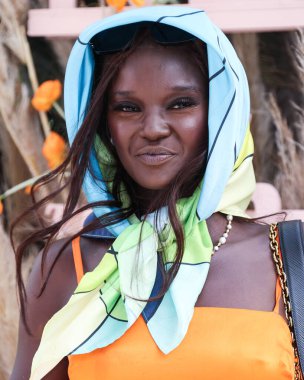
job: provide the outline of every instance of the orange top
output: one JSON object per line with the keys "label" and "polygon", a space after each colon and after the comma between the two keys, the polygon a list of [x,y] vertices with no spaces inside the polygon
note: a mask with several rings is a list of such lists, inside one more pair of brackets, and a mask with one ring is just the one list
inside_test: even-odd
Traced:
{"label": "orange top", "polygon": [[[205,307],[196,307],[186,336],[180,345],[168,355],[163,354],[158,348],[150,335],[143,318],[139,318],[131,328],[119,339],[110,345],[87,354],[73,355],[69,356],[69,378],[73,380],[96,380],[104,379],[108,380],[125,379],[165,380],[237,379],[271,380],[294,379],[294,358],[289,329],[285,321],[278,313],[279,301],[282,292],[277,281],[276,292],[276,305],[273,312],[236,309]],[[75,260],[76,273],[80,275],[83,270],[81,260]],[[72,248],[77,247],[74,253],[80,259],[79,238]]]}

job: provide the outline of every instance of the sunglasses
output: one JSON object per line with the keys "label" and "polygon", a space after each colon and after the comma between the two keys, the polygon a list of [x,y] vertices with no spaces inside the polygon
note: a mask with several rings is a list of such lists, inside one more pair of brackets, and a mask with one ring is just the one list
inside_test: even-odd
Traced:
{"label": "sunglasses", "polygon": [[193,35],[175,27],[155,22],[140,22],[116,27],[97,33],[89,42],[96,55],[114,53],[128,49],[131,45],[135,37],[142,29],[149,30],[151,36],[155,42],[165,45],[173,45],[188,42],[196,39]]}

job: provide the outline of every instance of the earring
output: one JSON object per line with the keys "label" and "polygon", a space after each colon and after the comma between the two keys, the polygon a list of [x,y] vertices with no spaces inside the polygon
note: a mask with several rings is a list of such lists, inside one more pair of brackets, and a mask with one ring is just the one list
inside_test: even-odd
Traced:
{"label": "earring", "polygon": [[106,134],[111,144],[112,145],[114,146],[115,144],[114,143],[108,127],[106,123],[106,127],[105,125],[106,129]]}

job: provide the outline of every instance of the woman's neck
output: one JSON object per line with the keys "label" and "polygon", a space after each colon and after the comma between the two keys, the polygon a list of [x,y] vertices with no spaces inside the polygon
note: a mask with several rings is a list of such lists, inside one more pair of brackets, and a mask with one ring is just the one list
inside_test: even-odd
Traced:
{"label": "woman's neck", "polygon": [[163,200],[162,197],[163,190],[153,190],[144,188],[136,184],[136,186],[134,186],[134,191],[135,195],[134,199],[136,200],[136,214],[138,214],[138,216],[142,216],[148,213],[150,213],[163,206],[165,204],[161,204],[156,200]]}

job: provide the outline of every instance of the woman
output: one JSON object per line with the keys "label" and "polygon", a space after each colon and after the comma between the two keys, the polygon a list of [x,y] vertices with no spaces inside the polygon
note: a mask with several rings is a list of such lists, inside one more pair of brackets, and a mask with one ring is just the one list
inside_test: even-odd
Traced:
{"label": "woman", "polygon": [[[219,379],[225,377],[255,379],[294,379],[294,358],[289,330],[284,319],[279,287],[269,248],[268,227],[255,223],[246,223],[245,214],[255,184],[252,166],[253,146],[249,128],[249,95],[245,73],[230,43],[201,10],[172,6],[145,8],[119,14],[93,25],[81,34],[72,51],[67,69],[65,87],[65,109],[71,149],[66,162],[52,176],[60,175],[69,164],[71,169],[70,190],[62,222],[38,232],[21,245],[16,253],[20,280],[20,264],[23,253],[35,237],[49,239],[43,255],[38,256],[27,287],[27,303],[23,305],[17,359],[11,379],[104,379],[133,378]],[[94,215],[71,239],[49,243],[62,225],[73,215],[82,186]]]}

